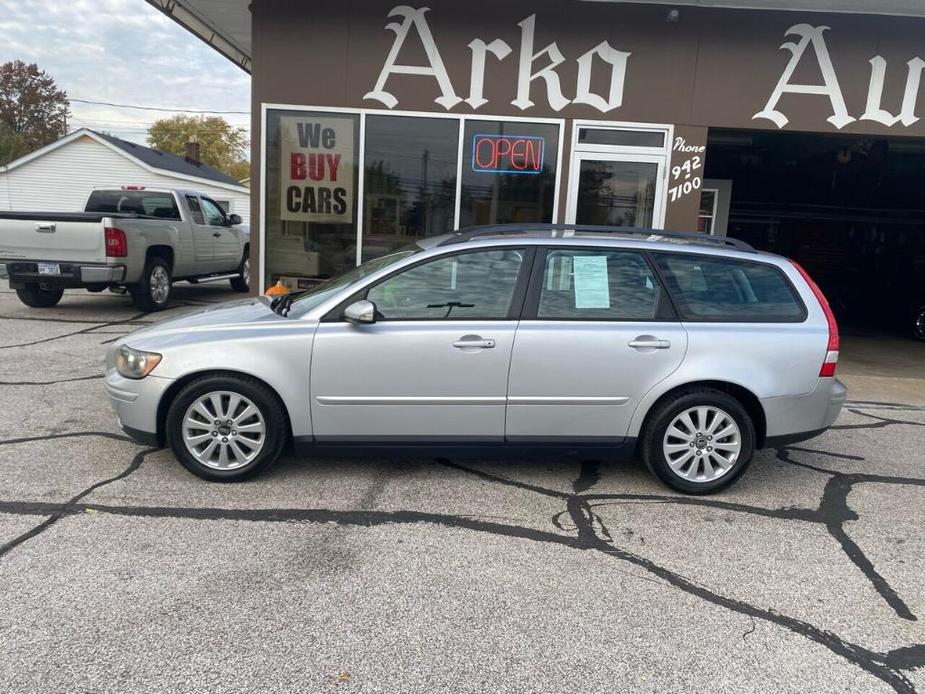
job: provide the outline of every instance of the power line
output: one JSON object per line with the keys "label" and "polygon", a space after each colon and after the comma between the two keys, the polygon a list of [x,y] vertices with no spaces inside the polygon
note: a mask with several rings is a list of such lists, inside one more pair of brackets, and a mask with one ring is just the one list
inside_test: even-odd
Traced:
{"label": "power line", "polygon": [[[138,121],[101,119],[77,115],[72,115],[71,120],[78,121],[88,124],[103,125],[133,125],[142,128],[147,128],[157,121]],[[245,130],[250,130],[250,125],[246,124],[228,123],[233,126]]]}
{"label": "power line", "polygon": [[88,100],[72,97],[68,99],[73,102],[95,105],[108,106],[118,108],[126,108],[164,112],[175,112],[199,114],[227,114],[250,115],[250,111],[216,110],[206,110],[154,107],[125,104],[119,104],[107,102]]}

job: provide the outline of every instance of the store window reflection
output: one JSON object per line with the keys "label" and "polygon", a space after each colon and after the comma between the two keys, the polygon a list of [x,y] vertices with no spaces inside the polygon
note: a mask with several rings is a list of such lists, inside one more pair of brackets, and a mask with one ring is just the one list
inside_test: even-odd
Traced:
{"label": "store window reflection", "polygon": [[459,121],[453,119],[369,115],[366,120],[365,132],[363,244],[362,261],[384,255],[419,239],[452,231],[454,222]]}
{"label": "store window reflection", "polygon": [[356,260],[357,166],[359,119],[356,115],[269,110],[266,122],[266,208],[263,212],[266,223],[265,251],[267,280],[271,284],[279,280],[292,290],[308,288],[354,265]]}
{"label": "store window reflection", "polygon": [[553,217],[558,146],[558,126],[554,124],[469,120],[465,124],[461,195],[460,227],[480,224],[538,222],[551,222]]}

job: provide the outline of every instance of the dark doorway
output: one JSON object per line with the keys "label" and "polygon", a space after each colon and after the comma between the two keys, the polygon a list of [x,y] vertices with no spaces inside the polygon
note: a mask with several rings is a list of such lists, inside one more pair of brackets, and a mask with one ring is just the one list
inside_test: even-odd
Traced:
{"label": "dark doorway", "polygon": [[806,268],[829,298],[843,328],[849,332],[890,331],[912,336],[917,312],[925,301],[925,140],[753,131],[712,130],[708,139],[706,178],[733,180],[727,235],[745,240],[755,246],[793,258]]}

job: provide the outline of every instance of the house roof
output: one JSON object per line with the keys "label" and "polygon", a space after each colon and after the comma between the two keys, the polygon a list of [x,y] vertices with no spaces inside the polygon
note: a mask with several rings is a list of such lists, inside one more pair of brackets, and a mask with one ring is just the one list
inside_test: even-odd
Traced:
{"label": "house roof", "polygon": [[156,169],[230,184],[239,185],[238,181],[233,177],[203,163],[193,163],[184,157],[154,149],[115,137],[109,134],[93,131],[97,135],[118,148]]}
{"label": "house roof", "polygon": [[143,167],[153,171],[180,178],[207,182],[246,193],[248,189],[233,177],[203,163],[195,164],[180,156],[147,147],[86,128],[81,128],[42,148],[0,167],[0,172],[8,171],[24,164],[83,137],[90,137],[105,146],[131,159]]}
{"label": "house roof", "polygon": [[[175,21],[247,72],[251,71],[252,52],[250,0],[145,0],[150,4]],[[590,0],[598,2],[637,2],[672,5],[761,10],[783,10],[817,12],[852,13],[925,17],[925,4],[920,0]]]}

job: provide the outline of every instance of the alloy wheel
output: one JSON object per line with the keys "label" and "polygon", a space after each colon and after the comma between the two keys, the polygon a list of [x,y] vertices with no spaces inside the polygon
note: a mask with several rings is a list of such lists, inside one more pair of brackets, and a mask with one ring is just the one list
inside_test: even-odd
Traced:
{"label": "alloy wheel", "polygon": [[156,265],[151,272],[149,280],[149,292],[152,300],[157,304],[162,304],[166,302],[168,298],[170,289],[170,279],[169,274],[165,267],[161,265]]}
{"label": "alloy wheel", "polygon": [[711,482],[725,475],[734,465],[738,459],[742,449],[741,433],[734,419],[722,409],[712,406],[697,406],[686,409],[674,418],[669,425],[663,438],[663,452],[668,465],[675,474],[684,479],[698,483]]}
{"label": "alloy wheel", "polygon": [[182,424],[183,442],[189,453],[200,463],[210,468],[220,470],[233,470],[244,466],[251,462],[263,449],[266,438],[266,424],[261,411],[251,400],[238,393],[227,391],[213,391],[200,396],[187,409]]}

